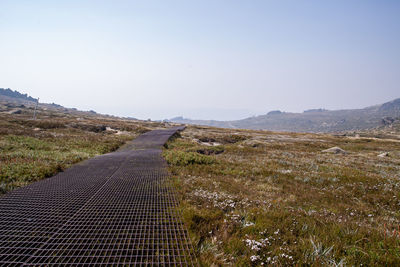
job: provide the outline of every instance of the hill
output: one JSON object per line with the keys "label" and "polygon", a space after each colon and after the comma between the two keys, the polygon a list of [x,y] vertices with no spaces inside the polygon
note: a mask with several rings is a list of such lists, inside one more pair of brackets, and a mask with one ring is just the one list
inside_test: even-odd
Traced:
{"label": "hill", "polygon": [[268,114],[248,118],[240,120],[230,121],[200,120],[194,120],[178,117],[171,120],[172,122],[212,126],[216,127],[248,129],[295,132],[335,132],[352,131],[370,129],[389,125],[399,120],[400,116],[400,98],[380,105],[357,109],[339,110],[331,111],[323,109],[315,109],[307,110],[302,113],[295,113],[276,111],[269,112]]}
{"label": "hill", "polygon": [[5,88],[0,88],[0,96],[5,97],[7,97],[21,100],[22,101],[26,101],[35,102],[38,100],[32,97],[27,95],[28,94],[23,94],[15,90],[16,91],[11,90],[10,88],[4,89]]}

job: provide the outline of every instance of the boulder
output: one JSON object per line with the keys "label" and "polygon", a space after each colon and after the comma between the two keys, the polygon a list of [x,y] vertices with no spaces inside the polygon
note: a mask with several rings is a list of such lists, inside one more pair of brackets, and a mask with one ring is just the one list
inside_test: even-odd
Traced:
{"label": "boulder", "polygon": [[8,113],[13,114],[22,114],[22,110],[18,109],[14,110],[12,110]]}
{"label": "boulder", "polygon": [[340,154],[347,154],[347,152],[339,147],[334,147],[324,150],[321,151],[324,153]]}
{"label": "boulder", "polygon": [[378,157],[385,158],[383,157],[388,157],[389,155],[389,153],[388,152],[384,152],[384,153],[379,154]]}
{"label": "boulder", "polygon": [[249,139],[251,140],[247,140],[243,142],[244,145],[252,147],[258,147],[262,145],[265,145],[265,142],[259,140],[253,139]]}

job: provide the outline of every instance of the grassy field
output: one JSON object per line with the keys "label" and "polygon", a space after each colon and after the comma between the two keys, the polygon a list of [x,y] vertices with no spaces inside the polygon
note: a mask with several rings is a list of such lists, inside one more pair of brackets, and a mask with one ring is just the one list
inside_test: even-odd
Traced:
{"label": "grassy field", "polygon": [[[260,266],[264,265],[287,266],[293,265],[370,266],[382,265],[391,266],[400,265],[400,139],[396,134],[387,139],[367,137],[263,132],[259,131],[243,131],[191,126],[181,133],[182,137],[171,140],[166,146],[164,153],[181,201],[180,208],[201,265],[206,266]],[[332,154],[321,151],[336,146],[342,148],[346,153]],[[384,152],[389,152],[387,156],[377,157]]]}
{"label": "grassy field", "polygon": [[[180,200],[179,206],[201,265],[206,266],[250,266],[329,265],[333,266],[356,265],[382,265],[391,266],[400,264],[400,138],[397,129],[370,131],[343,136],[221,129],[190,126],[180,135],[168,142],[163,153],[169,164],[169,168]],[[32,120],[33,107],[25,107],[20,114],[8,114],[14,107],[7,107],[0,114],[0,194],[55,174],[82,160],[116,150],[127,141],[146,131],[169,126],[161,123],[123,119],[90,113],[55,110],[39,109],[38,119]],[[332,154],[321,151],[337,146],[347,153]],[[387,156],[377,157],[387,151]]]}
{"label": "grassy field", "polygon": [[127,141],[131,140],[140,134],[152,129],[165,127],[159,123],[128,120],[91,114],[82,112],[74,114],[53,110],[39,109],[38,119],[32,121],[32,108],[24,107],[21,114],[9,114],[5,112],[0,113],[0,195],[16,188],[53,175],[80,161],[102,154],[114,151]]}

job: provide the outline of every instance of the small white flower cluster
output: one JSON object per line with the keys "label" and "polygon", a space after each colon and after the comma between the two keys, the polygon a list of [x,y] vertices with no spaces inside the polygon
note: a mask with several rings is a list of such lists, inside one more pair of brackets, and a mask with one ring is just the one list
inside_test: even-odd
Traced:
{"label": "small white flower cluster", "polygon": [[[272,256],[267,257],[265,261],[266,264],[271,265],[277,264],[280,257],[281,259],[283,258],[287,260],[293,261],[293,256],[288,255],[288,254],[283,253],[281,254],[280,255],[271,257]],[[264,265],[263,263],[262,265]]]}
{"label": "small white flower cluster", "polygon": [[258,233],[261,235],[262,235],[266,234],[268,232],[267,229]]}
{"label": "small white flower cluster", "polygon": [[250,239],[246,239],[245,241],[247,246],[252,250],[256,251],[260,251],[263,246],[264,248],[264,244],[261,242],[254,240]]}
{"label": "small white flower cluster", "polygon": [[187,176],[186,178],[182,180],[184,184],[191,184],[198,178],[195,176],[187,175]]}
{"label": "small white flower cluster", "polygon": [[247,239],[243,241],[245,241],[247,246],[252,250],[256,251],[260,251],[260,250],[268,245],[271,245],[270,238],[263,238],[265,239],[260,239],[259,241],[251,239]]}
{"label": "small white flower cluster", "polygon": [[290,260],[293,260],[293,257],[284,253],[283,252],[280,256],[283,258],[286,258]]}
{"label": "small white flower cluster", "polygon": [[270,240],[276,240],[274,238],[268,237],[270,238],[265,238],[261,240],[263,244],[271,246],[271,244]]}
{"label": "small white flower cluster", "polygon": [[252,255],[251,257],[250,255],[250,260],[253,262],[260,260],[262,258],[258,255]]}
{"label": "small white flower cluster", "polygon": [[232,214],[227,214],[226,216],[231,220],[236,223],[242,222],[241,221],[242,216],[241,215],[230,213]]}
{"label": "small white flower cluster", "polygon": [[317,212],[316,210],[309,209],[311,210],[307,211],[307,214],[310,216]]}
{"label": "small white flower cluster", "polygon": [[278,257],[276,256],[272,257],[268,257],[266,260],[266,263],[272,265],[277,263]]}
{"label": "small white flower cluster", "polygon": [[248,207],[252,204],[254,204],[253,201],[252,201],[247,198],[245,198],[241,200],[240,203],[243,207]]}
{"label": "small white flower cluster", "polygon": [[235,208],[236,204],[236,202],[234,201],[232,196],[227,194],[223,192],[211,192],[204,190],[200,189],[196,189],[193,193],[193,195],[211,201],[215,207],[223,209],[230,208]]}
{"label": "small white flower cluster", "polygon": [[353,216],[352,217],[357,215],[357,210],[348,208],[347,207],[346,211],[349,212],[349,216]]}
{"label": "small white flower cluster", "polygon": [[[282,251],[282,253],[278,255],[281,258],[283,258],[287,260],[293,261],[293,256],[289,255],[292,251],[287,247],[282,247],[278,248]],[[286,243],[285,241],[284,243]]]}
{"label": "small white flower cluster", "polygon": [[244,221],[243,223],[243,227],[247,227],[255,225],[256,224],[252,222],[248,222]]}
{"label": "small white flower cluster", "polygon": [[309,182],[310,180],[311,182],[311,178],[309,177],[297,177],[297,176],[293,179],[304,182],[305,183]]}

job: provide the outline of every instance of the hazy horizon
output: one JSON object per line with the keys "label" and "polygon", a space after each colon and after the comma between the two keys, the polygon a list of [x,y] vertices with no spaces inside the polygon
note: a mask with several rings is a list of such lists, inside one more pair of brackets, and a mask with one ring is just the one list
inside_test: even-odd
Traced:
{"label": "hazy horizon", "polygon": [[156,120],[181,116],[194,119],[233,120],[266,113],[272,110],[299,112],[314,108],[338,109],[361,108],[386,102],[399,97],[400,71],[400,1],[363,1],[325,1],[203,1],[199,2],[177,1],[62,1],[0,1],[0,32],[2,39],[0,46],[0,86],[26,93],[45,102],[108,114]]}

